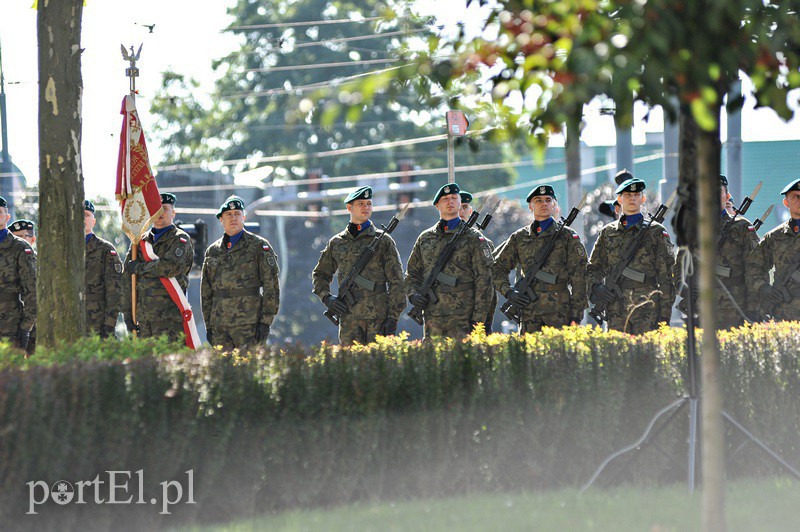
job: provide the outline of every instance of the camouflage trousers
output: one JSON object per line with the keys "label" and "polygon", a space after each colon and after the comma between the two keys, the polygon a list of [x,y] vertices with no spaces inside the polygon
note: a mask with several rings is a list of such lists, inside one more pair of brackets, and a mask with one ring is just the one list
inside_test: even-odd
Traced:
{"label": "camouflage trousers", "polygon": [[0,301],[0,338],[7,338],[12,339],[16,336],[20,323],[22,320],[22,308],[20,302],[8,301]]}
{"label": "camouflage trousers", "polygon": [[545,326],[558,328],[570,325],[571,321],[571,317],[567,314],[563,313],[549,313],[547,314],[541,314],[523,318],[522,324],[519,329],[519,334],[538,332]]}
{"label": "camouflage trousers", "polygon": [[256,347],[258,343],[256,340],[256,324],[255,324],[213,328],[213,346],[220,346],[224,349],[228,350],[236,348],[242,349],[248,346],[252,347]]}
{"label": "camouflage trousers", "polygon": [[658,329],[659,315],[658,300],[650,300],[634,293],[625,291],[626,304],[618,300],[613,302],[607,309],[607,317],[608,329],[620,331],[635,335]]}
{"label": "camouflage trousers", "polygon": [[383,320],[379,319],[363,320],[349,319],[343,316],[340,322],[338,335],[340,344],[344,346],[356,343],[364,345],[374,341]]}
{"label": "camouflage trousers", "polygon": [[428,317],[426,316],[424,322],[424,339],[435,336],[444,337],[459,337],[464,336],[470,333],[472,329],[468,316],[440,316]]}
{"label": "camouflage trousers", "polygon": [[139,323],[139,331],[138,335],[140,338],[157,337],[163,335],[168,336],[170,340],[174,341],[178,340],[184,335],[183,322],[180,314],[176,308],[174,313],[165,314],[158,319],[152,319],[140,318]]}

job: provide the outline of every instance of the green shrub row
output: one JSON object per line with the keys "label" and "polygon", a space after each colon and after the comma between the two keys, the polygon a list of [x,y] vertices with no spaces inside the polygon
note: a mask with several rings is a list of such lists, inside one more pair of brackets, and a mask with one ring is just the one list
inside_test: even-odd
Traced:
{"label": "green shrub row", "polygon": [[[4,357],[0,372],[0,520],[33,529],[57,523],[60,528],[160,527],[201,520],[228,520],[289,507],[327,505],[360,500],[390,500],[466,493],[545,489],[583,484],[607,454],[637,439],[654,413],[683,394],[686,375],[685,331],[666,328],[637,338],[582,326],[518,337],[475,333],[464,341],[412,342],[396,337],[354,348],[286,346],[255,353],[181,352],[155,357],[146,355],[165,343],[88,341],[80,355],[40,354],[26,360]],[[795,466],[799,464],[800,323],[769,323],[720,334],[726,409]],[[89,480],[106,471],[135,471],[143,469],[148,497],[161,481],[185,478],[185,471],[193,469],[195,505],[176,505],[168,517],[149,505],[42,505],[37,516],[27,516],[27,481]],[[687,418],[681,415],[659,437],[659,448],[677,453],[674,459],[653,450],[644,451],[627,468],[624,478],[642,482],[667,482],[685,479]],[[730,475],[748,475],[777,471],[770,461],[750,445],[730,460]],[[730,448],[741,443],[731,435]]]}

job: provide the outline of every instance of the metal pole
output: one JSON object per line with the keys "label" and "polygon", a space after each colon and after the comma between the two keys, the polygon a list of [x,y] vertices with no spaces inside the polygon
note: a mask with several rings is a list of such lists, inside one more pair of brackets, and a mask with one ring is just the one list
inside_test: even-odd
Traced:
{"label": "metal pole", "polygon": [[454,156],[454,138],[451,132],[448,127],[447,144],[448,166],[448,183],[455,183]]}
{"label": "metal pole", "polygon": [[[128,54],[124,46],[121,46],[123,58],[129,62],[129,66],[125,72],[127,77],[129,77],[129,83],[130,97],[135,100],[135,81],[139,74],[139,70],[136,65],[141,53],[142,44],[134,55],[134,47],[130,46],[130,54]],[[137,334],[136,327],[138,326],[137,313],[137,275],[131,275],[131,290],[132,300],[131,317],[135,327],[133,331],[129,331],[135,337]],[[137,260],[139,240],[134,240],[132,243],[131,255],[133,261]]]}
{"label": "metal pole", "polygon": [[[9,154],[8,143],[6,100],[4,85],[4,74],[2,64],[2,50],[0,45],[0,125],[2,148],[0,155],[2,162],[0,162],[0,195],[5,194],[10,197],[13,193],[13,186],[14,180],[12,167]],[[8,197],[9,203],[8,210],[9,214],[14,218],[13,206],[16,198]],[[10,184],[6,187],[6,183]]]}

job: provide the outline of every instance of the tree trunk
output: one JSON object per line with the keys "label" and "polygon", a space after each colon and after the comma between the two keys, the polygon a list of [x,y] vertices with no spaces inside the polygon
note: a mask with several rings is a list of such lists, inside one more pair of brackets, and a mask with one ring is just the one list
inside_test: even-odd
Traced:
{"label": "tree trunk", "polygon": [[[567,186],[567,204],[560,204],[563,216],[567,214],[571,208],[577,206],[582,197],[581,168],[580,137],[580,127],[582,119],[582,110],[577,110],[566,124],[567,131],[565,148],[566,160]],[[584,232],[583,228],[584,218],[581,213],[571,227],[579,234],[581,239],[584,239]]]}
{"label": "tree trunk", "polygon": [[707,531],[725,531],[724,506],[724,464],[725,448],[722,412],[722,389],[720,383],[719,347],[716,332],[717,319],[715,303],[716,283],[714,245],[720,218],[719,183],[721,148],[718,125],[713,131],[698,131],[697,141],[698,195],[699,213],[698,228],[700,260],[699,270],[700,280],[699,313],[704,331],[701,350],[702,386],[701,411],[702,423],[702,530]]}
{"label": "tree trunk", "polygon": [[80,154],[81,134],[81,107],[82,87],[80,38],[83,0],[50,0],[38,3],[37,25],[38,29],[39,84],[40,202],[38,249],[37,295],[38,308],[37,325],[37,344],[53,347],[59,341],[74,341],[84,334],[84,264],[85,244],[83,234],[83,205],[84,193]]}

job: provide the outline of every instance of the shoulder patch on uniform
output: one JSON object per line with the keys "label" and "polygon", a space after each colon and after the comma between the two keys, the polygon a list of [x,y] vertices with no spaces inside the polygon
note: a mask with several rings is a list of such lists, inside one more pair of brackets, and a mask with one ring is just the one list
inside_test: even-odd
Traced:
{"label": "shoulder patch on uniform", "polygon": [[114,268],[116,272],[116,273],[121,274],[123,269],[123,267],[122,263],[117,261],[117,262],[114,263]]}
{"label": "shoulder patch on uniform", "polygon": [[748,225],[748,231],[755,231],[755,227],[752,225]]}
{"label": "shoulder patch on uniform", "polygon": [[573,233],[572,236],[573,239],[579,239],[579,235],[577,233]]}
{"label": "shoulder patch on uniform", "polygon": [[262,249],[265,251],[269,251],[270,250],[270,246],[268,245],[262,245]]}
{"label": "shoulder patch on uniform", "polygon": [[109,252],[111,256],[116,256],[118,255],[116,251],[114,250],[110,250],[110,252]]}
{"label": "shoulder patch on uniform", "polygon": [[182,257],[184,253],[184,249],[181,247],[177,247],[174,252],[177,257]]}
{"label": "shoulder patch on uniform", "polygon": [[663,232],[662,230],[662,235],[666,237],[670,237],[669,236],[668,232],[664,230]]}
{"label": "shoulder patch on uniform", "polygon": [[180,242],[183,243],[187,243],[188,241],[187,239],[183,237],[179,237]]}
{"label": "shoulder patch on uniform", "polygon": [[33,250],[28,248],[27,248],[24,250],[27,255],[31,255],[33,252]]}

